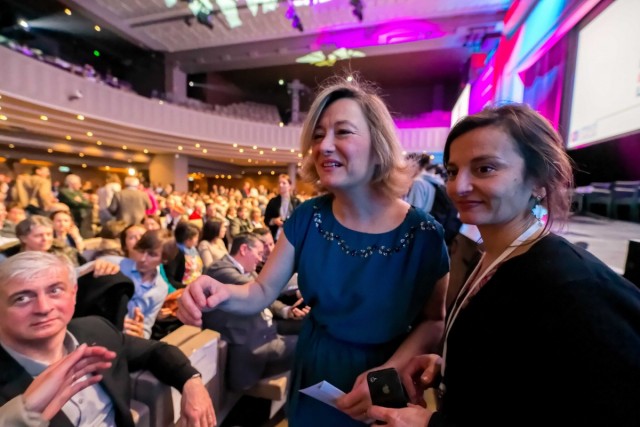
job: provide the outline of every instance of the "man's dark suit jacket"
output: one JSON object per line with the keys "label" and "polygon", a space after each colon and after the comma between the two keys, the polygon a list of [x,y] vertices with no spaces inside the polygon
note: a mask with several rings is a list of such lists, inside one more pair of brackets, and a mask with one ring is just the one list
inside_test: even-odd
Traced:
{"label": "man's dark suit jacket", "polygon": [[[242,390],[252,386],[261,378],[268,360],[268,355],[256,351],[259,347],[272,341],[278,339],[277,328],[274,322],[270,326],[260,313],[249,315],[242,315],[225,312],[221,310],[215,310],[203,313],[203,327],[218,331],[223,339],[229,344],[229,360],[232,361],[228,366],[227,376],[230,387],[234,390]],[[236,266],[229,260],[230,255],[225,255],[223,258],[213,263],[205,273],[224,284],[243,284],[252,280],[254,275],[240,272]]]}
{"label": "man's dark suit jacket", "polygon": [[[107,321],[99,317],[74,318],[68,325],[68,329],[80,343],[94,344],[105,347],[115,352],[117,356],[112,363],[112,367],[103,373],[103,379],[100,383],[111,398],[114,408],[117,427],[135,427],[130,410],[130,372],[147,368],[162,382],[181,390],[185,382],[198,372],[178,348],[159,342],[137,338],[123,334]],[[0,346],[0,405],[23,393],[34,379]],[[61,410],[50,422],[50,427],[72,427],[71,422]]]}

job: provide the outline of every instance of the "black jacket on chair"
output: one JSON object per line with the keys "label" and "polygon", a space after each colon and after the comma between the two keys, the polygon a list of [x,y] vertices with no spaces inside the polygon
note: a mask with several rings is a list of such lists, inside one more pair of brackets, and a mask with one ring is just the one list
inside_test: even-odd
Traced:
{"label": "black jacket on chair", "polygon": [[91,274],[84,275],[78,279],[78,289],[76,297],[76,305],[74,317],[83,317],[93,315],[101,316],[108,320],[119,330],[123,330],[124,317],[127,313],[127,305],[134,292],[134,285],[132,281],[119,271],[117,274],[99,277],[95,277]]}

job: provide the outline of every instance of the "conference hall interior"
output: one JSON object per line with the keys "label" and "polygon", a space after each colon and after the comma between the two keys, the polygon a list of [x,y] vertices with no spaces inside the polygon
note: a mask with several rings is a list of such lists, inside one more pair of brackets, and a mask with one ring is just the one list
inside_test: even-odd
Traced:
{"label": "conference hall interior", "polygon": [[[233,238],[250,232],[276,240],[282,231],[283,206],[272,216],[269,201],[287,192],[300,203],[318,196],[318,188],[299,175],[310,153],[301,148],[301,130],[319,87],[332,77],[374,84],[391,113],[402,152],[409,162],[421,158],[446,181],[443,150],[448,133],[457,121],[490,105],[525,103],[545,117],[563,138],[574,168],[570,218],[554,232],[595,255],[617,273],[640,287],[640,25],[640,1],[631,0],[0,0],[0,264],[26,249],[23,222],[38,217],[29,230],[47,226],[53,237],[52,246],[71,259],[80,277],[75,316],[102,315],[122,331],[123,316],[135,291],[133,282],[111,283],[103,293],[82,292],[81,286],[93,286],[87,265],[126,257],[146,230],[156,230],[155,239],[164,239],[164,230],[177,251],[163,263],[170,289],[162,310],[172,321],[161,316],[140,335],[179,347],[200,372],[220,426],[287,426],[287,392],[291,381],[290,370],[255,379],[240,390],[228,381],[229,366],[241,363],[219,331],[184,325],[174,317],[180,290],[222,257],[234,251]],[[181,416],[180,394],[145,371],[131,373],[131,408],[136,426],[174,426]],[[293,279],[270,310],[269,324],[282,336],[296,338],[308,312]],[[145,209],[134,213],[130,204],[142,198]]]}

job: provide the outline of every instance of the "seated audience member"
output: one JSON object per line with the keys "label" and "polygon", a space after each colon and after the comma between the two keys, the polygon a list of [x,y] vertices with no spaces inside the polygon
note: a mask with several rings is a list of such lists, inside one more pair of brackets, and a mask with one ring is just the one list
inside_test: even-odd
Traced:
{"label": "seated audience member", "polygon": [[76,268],[86,262],[80,255],[77,249],[67,245],[62,245],[54,240],[53,236],[54,230],[53,222],[47,217],[36,215],[32,216],[20,222],[16,227],[16,235],[20,241],[22,251],[33,251],[54,253],[66,257]]}
{"label": "seated audience member", "polygon": [[161,227],[162,223],[160,219],[157,215],[146,215],[143,219],[141,223],[145,228],[147,230],[155,230],[163,228]]}
{"label": "seated audience member", "polygon": [[26,218],[26,214],[25,209],[20,206],[17,202],[11,202],[7,207],[7,220],[16,225]]}
{"label": "seated audience member", "polygon": [[[310,309],[304,302],[297,288],[297,275],[294,275],[285,288],[285,290],[278,299],[271,304],[270,308],[273,313],[281,319],[301,320],[309,313]],[[256,268],[256,273],[259,273],[273,250],[275,246],[272,234],[268,228],[257,228],[253,232],[263,244],[264,250],[263,258]],[[301,328],[301,324],[287,325],[287,334],[292,333],[298,333]],[[279,332],[283,333],[279,327]]]}
{"label": "seated audience member", "polygon": [[[181,413],[185,426],[215,426],[215,416],[210,398],[198,373],[179,349],[163,343],[126,336],[101,317],[87,317],[72,320],[77,289],[75,271],[65,259],[51,254],[26,252],[15,255],[0,265],[0,364],[2,368],[0,402],[0,416],[28,417],[28,425],[75,426],[113,425],[134,427],[130,406],[130,370],[148,369],[161,381],[182,391]],[[79,377],[83,380],[76,385],[75,395],[64,387]],[[51,391],[42,391],[42,387],[61,387],[62,391],[54,397]],[[33,402],[34,389],[38,391],[44,403]],[[100,370],[102,377],[88,378],[84,375]],[[73,358],[65,359],[65,354],[72,354],[74,358],[83,359],[71,367]],[[75,369],[74,373],[69,376],[67,371]],[[98,347],[86,347],[87,343]]]}
{"label": "seated audience member", "polygon": [[136,336],[150,338],[153,326],[167,297],[174,289],[161,270],[162,263],[176,256],[177,249],[170,233],[166,230],[152,230],[144,233],[135,244],[131,250],[127,250],[128,257],[121,260],[119,264],[122,273],[134,283],[135,289],[134,294],[128,304],[128,313],[124,323],[124,332]]}
{"label": "seated audience member", "polygon": [[198,200],[194,202],[192,212],[189,214],[188,219],[191,220],[203,220],[206,215],[206,207],[203,201],[199,200]]}
{"label": "seated audience member", "polygon": [[169,230],[173,230],[179,222],[183,220],[183,216],[185,213],[185,209],[183,208],[179,197],[175,196],[171,196],[166,198],[165,221],[164,227]]}
{"label": "seated audience member", "polygon": [[172,285],[176,288],[181,288],[187,285],[201,275],[203,270],[202,261],[196,247],[198,242],[200,231],[197,226],[189,222],[184,221],[177,224],[174,230],[175,241],[178,249],[177,255],[169,261],[164,263],[164,267],[168,278]]}
{"label": "seated audience member", "polygon": [[130,225],[124,228],[119,237],[122,250],[125,257],[131,257],[132,251],[136,244],[145,233],[146,229],[142,226],[133,224],[135,225]]}
{"label": "seated audience member", "polygon": [[[102,380],[101,372],[111,367],[110,361],[117,355],[103,347],[89,346],[82,344],[57,362],[44,369],[23,392],[0,407],[0,425],[7,426],[28,426],[45,424],[53,418],[74,395]],[[76,381],[76,377],[82,379]]]}
{"label": "seated audience member", "polygon": [[258,207],[253,207],[250,211],[250,217],[251,225],[254,230],[258,228],[263,228],[265,227],[264,220],[261,209]]}
{"label": "seated audience member", "polygon": [[203,269],[205,270],[228,253],[224,238],[226,236],[227,228],[225,220],[214,219],[210,219],[205,222],[203,229],[201,240],[198,246],[198,250],[203,263]]}
{"label": "seated audience member", "polygon": [[50,216],[53,223],[54,235],[55,241],[62,246],[69,246],[76,249],[80,254],[84,249],[84,243],[79,230],[74,223],[70,213],[66,211],[55,211]]}
{"label": "seated audience member", "polygon": [[221,214],[218,209],[216,204],[212,202],[210,202],[205,204],[205,216],[203,220],[206,224],[206,221],[211,220],[225,220],[224,215]]}
{"label": "seated audience member", "polygon": [[[276,326],[273,322],[273,315],[269,309],[265,309],[260,313],[249,315],[240,315],[214,310],[203,314],[203,327],[219,331],[223,339],[229,343],[228,369],[226,374],[229,386],[232,390],[245,390],[253,386],[262,378],[285,372],[292,368],[293,354],[297,337],[291,335],[283,336],[277,334]],[[230,253],[215,263],[207,270],[206,274],[221,282],[238,285],[254,280],[256,266],[262,259],[264,247],[261,241],[252,233],[241,233],[233,241]]]}
{"label": "seated audience member", "polygon": [[0,237],[11,238],[16,238],[15,227],[14,223],[7,219],[7,211],[5,207],[4,203],[0,203]]}
{"label": "seated audience member", "polygon": [[237,210],[237,216],[229,220],[229,233],[232,240],[236,236],[241,233],[251,232],[253,229],[251,222],[248,217],[248,210],[245,206],[240,206]]}

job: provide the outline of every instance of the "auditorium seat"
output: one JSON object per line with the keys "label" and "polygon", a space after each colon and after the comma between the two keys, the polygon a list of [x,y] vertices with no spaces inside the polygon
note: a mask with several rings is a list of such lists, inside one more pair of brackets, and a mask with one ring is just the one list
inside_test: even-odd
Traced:
{"label": "auditorium seat", "polygon": [[[274,416],[282,407],[286,401],[286,393],[289,380],[289,372],[260,380],[255,386],[243,393],[230,391],[226,387],[224,371],[227,363],[227,343],[220,339],[219,333],[208,329],[202,330],[196,327],[184,325],[161,340],[179,348],[192,360],[197,370],[209,369],[213,368],[215,372],[212,377],[205,385],[212,399],[216,413],[218,426],[220,425],[243,395],[266,399],[271,401],[270,417]],[[144,422],[147,418],[151,427],[174,426],[174,407],[180,409],[174,405],[171,388],[157,380],[149,371],[139,371],[131,374],[132,382],[132,398],[148,407],[148,413],[144,411],[141,415]],[[215,351],[197,352],[200,350],[215,343]],[[136,424],[137,427],[145,426]]]}
{"label": "auditorium seat", "polygon": [[[204,330],[190,326],[184,326],[165,337],[162,341],[176,346],[182,350],[190,359],[195,368],[203,373],[205,380],[207,375],[204,371],[214,372],[212,377],[204,384],[212,397],[218,395],[221,374],[224,372],[218,364],[218,347],[221,343],[220,336],[216,331]],[[176,395],[170,387],[160,382],[148,371],[139,371],[131,374],[132,382],[132,398],[148,407],[149,426],[156,427],[173,426],[177,417],[175,411],[180,409],[180,399],[175,400]],[[215,348],[211,352],[213,344]]]}
{"label": "auditorium seat", "polygon": [[612,218],[612,191],[613,183],[607,182],[591,182],[592,191],[585,195],[586,212],[591,212],[591,207],[594,205],[604,205],[606,217]]}
{"label": "auditorium seat", "polygon": [[612,204],[613,218],[619,218],[619,206],[627,206],[629,210],[629,218],[631,221],[638,222],[640,217],[639,213],[640,207],[640,181],[615,181],[613,185],[612,196]]}

